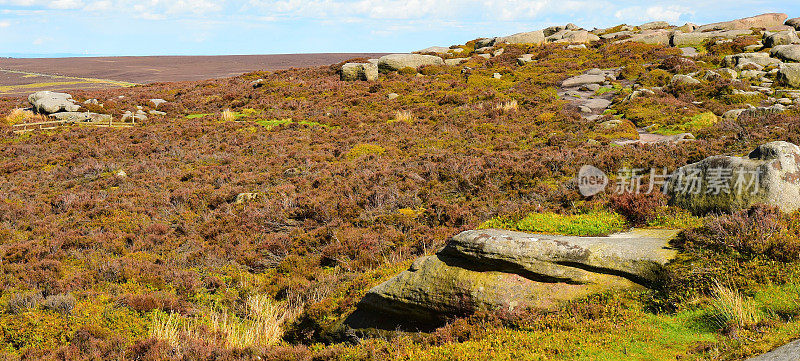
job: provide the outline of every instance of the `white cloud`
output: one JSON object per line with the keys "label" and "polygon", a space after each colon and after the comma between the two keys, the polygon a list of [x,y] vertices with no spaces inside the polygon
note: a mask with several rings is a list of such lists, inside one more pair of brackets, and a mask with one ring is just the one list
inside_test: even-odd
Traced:
{"label": "white cloud", "polygon": [[11,25],[10,22],[6,21],[0,21],[0,28],[6,28],[10,26]]}
{"label": "white cloud", "polygon": [[624,21],[639,22],[661,20],[676,23],[680,21],[681,17],[689,15],[694,15],[695,11],[688,7],[676,5],[670,5],[666,6],[658,5],[645,8],[638,6],[620,9],[615,14],[616,18]]}

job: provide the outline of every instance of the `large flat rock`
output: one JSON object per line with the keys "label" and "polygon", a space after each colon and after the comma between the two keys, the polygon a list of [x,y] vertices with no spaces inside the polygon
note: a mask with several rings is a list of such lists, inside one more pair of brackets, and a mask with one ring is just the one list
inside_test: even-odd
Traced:
{"label": "large flat rock", "polygon": [[664,265],[675,256],[675,251],[668,248],[668,242],[679,233],[673,230],[637,230],[605,237],[578,237],[531,234],[502,230],[490,229],[463,232],[453,237],[449,243],[435,255],[417,259],[409,269],[370,290],[359,305],[358,310],[348,321],[353,327],[362,328],[370,327],[393,329],[397,324],[384,321],[401,319],[422,324],[433,324],[448,316],[462,314],[478,310],[497,310],[512,311],[518,308],[556,309],[564,302],[592,294],[615,290],[641,290],[658,283],[662,276]]}

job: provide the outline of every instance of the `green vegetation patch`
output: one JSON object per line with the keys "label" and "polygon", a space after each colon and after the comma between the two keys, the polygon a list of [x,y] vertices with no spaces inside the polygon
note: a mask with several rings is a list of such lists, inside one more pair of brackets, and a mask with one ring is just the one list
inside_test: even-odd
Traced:
{"label": "green vegetation patch", "polygon": [[579,236],[601,236],[624,230],[627,225],[624,217],[616,213],[600,210],[584,214],[570,215],[564,215],[551,212],[541,213],[532,213],[517,221],[508,217],[497,217],[485,222],[478,228],[482,229],[496,228],[537,233]]}

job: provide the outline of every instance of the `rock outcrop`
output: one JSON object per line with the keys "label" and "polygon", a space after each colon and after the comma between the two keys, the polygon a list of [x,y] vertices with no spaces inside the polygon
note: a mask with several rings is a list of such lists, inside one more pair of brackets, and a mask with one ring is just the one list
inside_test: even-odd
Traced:
{"label": "rock outcrop", "polygon": [[422,66],[433,65],[443,65],[445,61],[440,57],[431,55],[411,54],[392,54],[381,57],[378,62],[378,67],[380,72],[386,72],[397,71],[404,68],[410,68],[417,69]]}
{"label": "rock outcrop", "polygon": [[64,111],[69,112],[77,112],[81,107],[75,103],[70,94],[47,91],[41,91],[29,95],[28,100],[37,112],[41,114],[51,114]]}
{"label": "rock outcrop", "polygon": [[749,30],[753,28],[772,30],[781,29],[785,29],[786,27],[784,23],[788,17],[786,14],[780,13],[769,13],[730,21],[709,24],[698,27],[696,31],[705,32],[705,31],[722,30]]}
{"label": "rock outcrop", "polygon": [[347,63],[342,66],[341,73],[341,80],[346,81],[356,81],[360,80],[365,81],[373,81],[378,79],[379,72],[378,69],[378,65],[371,63]]}
{"label": "rock outcrop", "polygon": [[538,45],[545,42],[545,35],[543,30],[539,30],[535,31],[527,32],[515,34],[508,36],[497,38],[496,42],[500,43],[517,44],[534,44]]}
{"label": "rock outcrop", "polygon": [[[642,289],[660,282],[663,267],[676,253],[668,248],[669,241],[678,231],[639,230],[605,237],[578,237],[529,234],[518,232],[491,229],[467,231],[457,235],[435,255],[417,259],[409,269],[369,291],[359,305],[359,310],[347,321],[355,327],[380,327],[393,329],[395,325],[381,325],[381,318],[374,315],[392,315],[422,324],[438,322],[442,317],[483,309],[512,311],[517,308],[534,308],[553,309],[566,301],[609,290]],[[375,324],[368,326],[370,317]]]}
{"label": "rock outcrop", "polygon": [[747,208],[755,204],[760,203],[777,206],[784,211],[790,212],[800,208],[800,147],[791,143],[778,141],[759,146],[746,157],[714,156],[678,169],[665,186],[665,192],[669,197],[670,204],[682,207],[697,214],[704,214],[715,211],[730,211]]}

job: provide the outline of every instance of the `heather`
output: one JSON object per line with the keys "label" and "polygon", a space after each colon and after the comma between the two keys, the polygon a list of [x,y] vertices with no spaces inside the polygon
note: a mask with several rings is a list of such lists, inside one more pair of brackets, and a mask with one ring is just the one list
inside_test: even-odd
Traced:
{"label": "heather", "polygon": [[[612,175],[620,168],[673,169],[715,154],[739,155],[771,139],[800,143],[800,118],[793,109],[781,114],[745,114],[734,120],[717,118],[725,112],[760,100],[732,94],[739,85],[722,77],[692,88],[672,87],[613,106],[606,119],[622,114],[639,128],[655,124],[665,133],[691,130],[698,139],[688,143],[618,146],[611,141],[637,134],[601,128],[556,94],[557,82],[591,68],[623,68],[626,75],[609,90],[620,101],[632,92],[631,81],[665,86],[671,74],[686,71],[676,49],[661,46],[600,41],[583,50],[567,50],[556,44],[540,46],[507,45],[503,54],[487,60],[475,56],[464,65],[473,69],[465,76],[460,67],[428,66],[418,75],[400,71],[375,82],[340,82],[337,72],[342,65],[252,73],[221,80],[155,84],[115,90],[73,92],[77,99],[101,98],[105,105],[90,110],[119,116],[152,98],[163,98],[166,116],[156,116],[131,128],[71,127],[16,135],[6,123],[0,147],[0,307],[0,350],[10,359],[373,359],[509,359],[542,357],[572,359],[639,357],[734,358],[760,352],[798,335],[798,217],[760,206],[738,213],[695,217],[666,203],[657,193],[647,197],[597,195],[586,199],[578,193],[574,174],[588,163]],[[596,295],[553,312],[527,310],[514,314],[472,314],[457,318],[428,333],[341,334],[336,327],[369,289],[409,266],[411,259],[437,251],[452,234],[482,226],[548,233],[602,235],[634,226],[687,229],[674,246],[682,253],[660,291]],[[732,49],[709,45],[710,53],[689,67],[715,69]],[[738,318],[719,303],[745,296],[755,317]],[[24,99],[0,98],[2,115],[26,105]],[[519,67],[515,58],[524,53],[535,54],[536,62]],[[253,327],[254,322],[266,319],[279,330]],[[260,337],[234,337],[245,327]],[[235,202],[240,193],[258,194],[245,202]],[[254,79],[265,79],[261,87],[250,86]]]}

